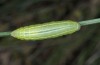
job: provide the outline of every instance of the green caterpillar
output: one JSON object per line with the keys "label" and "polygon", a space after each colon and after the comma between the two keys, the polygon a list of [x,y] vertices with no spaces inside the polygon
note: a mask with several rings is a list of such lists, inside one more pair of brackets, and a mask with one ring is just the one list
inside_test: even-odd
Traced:
{"label": "green caterpillar", "polygon": [[45,39],[58,37],[64,35],[71,34],[79,30],[80,28],[80,24],[76,22],[72,21],[68,20],[70,21],[58,21],[46,23],[33,25],[23,27],[19,28],[18,29],[13,31],[12,33],[11,31],[11,36],[12,36],[19,39],[24,40],[41,40]]}

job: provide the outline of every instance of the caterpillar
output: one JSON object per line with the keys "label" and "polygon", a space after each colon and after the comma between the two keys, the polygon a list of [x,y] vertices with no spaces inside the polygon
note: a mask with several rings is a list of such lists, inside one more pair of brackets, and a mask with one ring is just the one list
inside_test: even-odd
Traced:
{"label": "caterpillar", "polygon": [[46,39],[53,38],[65,35],[74,33],[75,32],[79,30],[80,28],[80,24],[77,22],[72,21],[68,20],[69,21],[55,21],[47,23],[39,24],[31,25],[23,27],[21,27],[11,32],[11,36],[12,36],[18,39],[23,40],[41,40]]}

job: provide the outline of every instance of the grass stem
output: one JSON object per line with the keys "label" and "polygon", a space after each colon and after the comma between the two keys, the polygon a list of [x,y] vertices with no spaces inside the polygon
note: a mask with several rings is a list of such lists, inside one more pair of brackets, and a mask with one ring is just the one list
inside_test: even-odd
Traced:
{"label": "grass stem", "polygon": [[93,24],[100,23],[100,18],[96,19],[94,19],[83,21],[79,22],[82,26],[87,25]]}
{"label": "grass stem", "polygon": [[0,32],[0,37],[9,36],[11,32]]}

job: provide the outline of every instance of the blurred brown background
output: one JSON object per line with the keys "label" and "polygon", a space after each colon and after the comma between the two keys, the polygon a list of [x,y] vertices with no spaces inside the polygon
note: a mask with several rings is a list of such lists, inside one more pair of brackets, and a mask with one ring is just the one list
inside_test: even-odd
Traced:
{"label": "blurred brown background", "polygon": [[[95,25],[90,25],[82,27],[81,30],[71,35],[67,35],[60,37],[52,39],[43,40],[39,41],[22,41],[9,36],[7,37],[0,37],[0,65],[100,65],[100,24],[93,24]],[[12,31],[20,27],[33,24],[43,23],[52,21],[65,20],[70,20],[79,21],[97,18],[100,18],[100,0],[0,0],[0,31]]]}

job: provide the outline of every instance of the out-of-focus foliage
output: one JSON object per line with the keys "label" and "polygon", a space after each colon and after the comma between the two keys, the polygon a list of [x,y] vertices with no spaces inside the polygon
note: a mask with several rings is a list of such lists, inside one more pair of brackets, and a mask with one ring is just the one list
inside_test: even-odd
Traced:
{"label": "out-of-focus foliage", "polygon": [[[100,65],[100,26],[99,24],[95,24],[93,25],[85,26],[81,28],[81,30],[71,35],[64,36],[57,38],[39,41],[23,41],[15,39],[9,36],[10,37],[4,37],[0,38],[0,65]],[[0,31],[11,31],[22,26],[33,24],[41,23],[59,20],[72,20],[79,21],[96,18],[100,18],[100,0],[0,0]]]}

